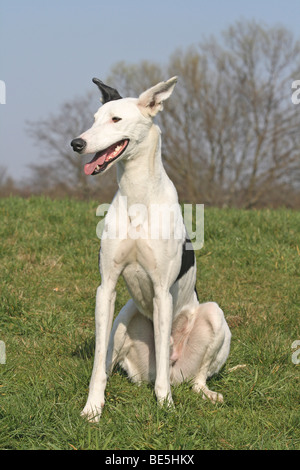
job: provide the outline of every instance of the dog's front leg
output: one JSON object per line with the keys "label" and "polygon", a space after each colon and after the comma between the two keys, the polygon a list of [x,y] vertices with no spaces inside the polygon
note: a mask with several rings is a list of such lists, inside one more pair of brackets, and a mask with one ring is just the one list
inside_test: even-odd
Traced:
{"label": "dog's front leg", "polygon": [[160,404],[166,403],[172,407],[173,403],[170,386],[169,357],[170,341],[172,321],[173,303],[171,294],[166,290],[157,292],[154,298],[153,303],[154,306],[153,317],[155,340],[156,370],[155,391],[157,399]]}
{"label": "dog's front leg", "polygon": [[106,359],[109,337],[111,329],[116,295],[115,286],[108,282],[107,283],[103,283],[98,287],[96,297],[95,317],[96,331],[96,339],[94,363],[87,402],[81,414],[90,420],[95,422],[99,421],[102,409],[104,405],[104,394],[107,380],[106,369]]}

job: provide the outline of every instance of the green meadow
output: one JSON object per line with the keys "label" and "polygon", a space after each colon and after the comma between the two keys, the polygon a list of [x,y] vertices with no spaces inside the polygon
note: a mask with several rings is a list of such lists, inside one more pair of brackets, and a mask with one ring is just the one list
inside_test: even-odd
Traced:
{"label": "green meadow", "polygon": [[[232,344],[229,359],[219,375],[211,379],[208,387],[223,394],[225,403],[213,404],[192,391],[190,382],[173,388],[175,411],[157,407],[153,386],[148,384],[138,386],[131,383],[118,367],[108,381],[105,407],[99,424],[91,424],[79,416],[87,396],[94,355],[94,310],[96,289],[100,282],[98,267],[98,253],[100,242],[96,235],[96,227],[99,219],[96,215],[97,201],[83,202],[70,199],[54,200],[42,197],[20,198],[0,198],[1,271],[0,296],[0,339],[6,345],[6,364],[0,364],[0,449],[127,449],[131,450],[274,449],[300,449],[299,371],[300,353],[292,349],[292,343],[300,339],[299,318],[300,212],[285,209],[248,211],[244,210],[205,208],[205,246],[196,253],[198,269],[197,289],[201,302],[214,300],[222,307],[232,332]],[[121,278],[117,289],[116,314],[130,297]]]}

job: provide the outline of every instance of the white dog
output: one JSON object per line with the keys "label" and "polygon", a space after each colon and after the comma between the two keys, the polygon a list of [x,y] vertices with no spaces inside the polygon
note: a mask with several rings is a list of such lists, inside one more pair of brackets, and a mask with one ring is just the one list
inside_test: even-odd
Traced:
{"label": "white dog", "polygon": [[[97,290],[95,314],[96,322],[96,342],[94,364],[87,402],[82,414],[95,421],[99,419],[103,407],[107,376],[117,361],[124,368],[133,381],[155,381],[155,391],[158,401],[173,405],[170,384],[181,382],[186,379],[193,379],[193,389],[214,401],[222,401],[222,395],[209,390],[206,385],[207,378],[219,371],[229,355],[231,335],[222,311],[214,302],[199,304],[195,288],[196,278],[195,258],[179,209],[177,193],[162,164],[160,130],[153,122],[153,118],[163,108],[163,103],[172,93],[178,78],[174,77],[147,90],[137,98],[122,98],[116,90],[104,85],[99,79],[93,79],[101,91],[103,104],[95,115],[95,121],[92,127],[71,142],[73,149],[81,154],[95,153],[94,158],[83,168],[86,174],[97,174],[105,172],[116,163],[119,189],[114,198],[105,219],[106,231],[101,242],[100,261],[101,283]],[[122,309],[115,321],[112,330],[117,280],[122,273],[132,298]],[[161,220],[153,214],[152,207],[163,207],[168,219],[168,238],[163,233]],[[141,208],[138,217],[130,210],[133,206]],[[113,226],[114,236],[108,236]],[[133,227],[135,236],[131,236]]]}

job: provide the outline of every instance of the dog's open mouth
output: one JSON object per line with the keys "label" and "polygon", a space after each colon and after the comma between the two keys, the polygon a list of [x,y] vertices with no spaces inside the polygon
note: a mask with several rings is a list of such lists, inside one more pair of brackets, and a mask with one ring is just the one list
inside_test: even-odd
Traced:
{"label": "dog's open mouth", "polygon": [[111,163],[118,158],[119,158],[126,148],[129,142],[128,138],[120,141],[101,151],[97,152],[92,160],[84,166],[84,171],[86,175],[94,175],[103,172],[107,167]]}

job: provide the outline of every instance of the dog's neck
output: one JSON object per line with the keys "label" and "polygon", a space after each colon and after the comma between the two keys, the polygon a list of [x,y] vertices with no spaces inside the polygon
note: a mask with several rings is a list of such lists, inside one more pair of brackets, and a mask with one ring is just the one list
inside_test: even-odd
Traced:
{"label": "dog's neck", "polygon": [[153,124],[150,129],[146,138],[139,145],[139,150],[137,154],[126,160],[117,163],[117,178],[120,192],[122,196],[126,196],[129,204],[134,204],[138,203],[148,205],[152,203],[157,199],[161,201],[165,199],[164,195],[173,185],[167,175],[162,162],[161,155],[161,140],[159,127]]}

